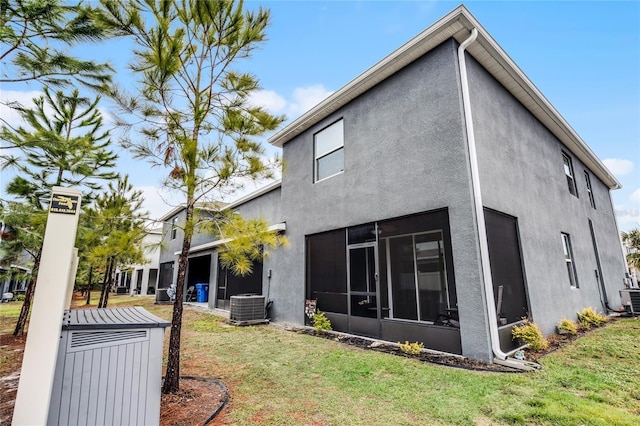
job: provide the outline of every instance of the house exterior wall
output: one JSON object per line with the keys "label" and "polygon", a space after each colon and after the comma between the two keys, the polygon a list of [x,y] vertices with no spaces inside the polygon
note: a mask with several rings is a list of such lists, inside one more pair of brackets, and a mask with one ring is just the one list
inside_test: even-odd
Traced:
{"label": "house exterior wall", "polygon": [[[270,191],[237,206],[232,209],[247,219],[263,218],[270,225],[276,224],[281,222],[281,209],[280,205],[281,189],[278,187]],[[214,309],[217,296],[218,264],[218,255],[217,250],[211,252],[210,281],[208,306]],[[263,288],[262,294],[267,295],[271,278],[269,276],[269,270],[275,269],[275,263],[273,257],[277,252],[277,250],[265,257],[263,264],[263,274],[262,278]],[[212,242],[215,239],[210,235],[207,240],[200,243]],[[195,255],[200,255],[200,253],[196,253]]]}
{"label": "house exterior wall", "polygon": [[[163,222],[162,238],[161,249],[159,259],[159,264],[177,260],[177,258],[174,253],[181,250],[183,241],[184,233],[180,227],[184,224],[186,216],[186,210],[182,209],[175,216],[170,217]],[[178,228],[176,234],[176,239],[171,239],[172,222],[174,217],[177,217]]]}
{"label": "house exterior wall", "polygon": [[[305,294],[305,236],[314,233],[448,207],[456,285],[460,310],[462,348],[465,355],[483,359],[491,358],[477,249],[477,235],[471,202],[469,166],[463,123],[457,62],[456,42],[449,40],[290,141],[283,146],[283,157],[288,166],[282,181],[282,213],[291,247],[278,251],[278,282],[271,287],[276,320],[302,325]],[[344,172],[322,181],[313,183],[313,134],[341,118],[344,124]]]}
{"label": "house exterior wall", "polygon": [[234,208],[234,210],[245,218],[262,218],[270,225],[276,224],[282,222],[281,207],[280,198],[281,200],[281,188],[279,187],[274,189]]}
{"label": "house exterior wall", "polygon": [[[518,218],[526,285],[532,317],[546,335],[553,333],[557,322],[563,318],[575,319],[576,312],[588,306],[604,311],[595,274],[597,266],[588,220],[592,220],[596,236],[602,271],[610,306],[615,307],[620,305],[618,291],[622,285],[624,270],[618,233],[608,187],[580,162],[564,145],[477,62],[469,56],[467,63],[474,130],[477,146],[480,179],[484,206]],[[564,257],[561,233],[570,234],[579,288],[571,288]],[[571,155],[579,199],[569,193],[563,166],[562,151]],[[592,208],[588,197],[584,175],[585,170],[589,172],[596,208]]]}

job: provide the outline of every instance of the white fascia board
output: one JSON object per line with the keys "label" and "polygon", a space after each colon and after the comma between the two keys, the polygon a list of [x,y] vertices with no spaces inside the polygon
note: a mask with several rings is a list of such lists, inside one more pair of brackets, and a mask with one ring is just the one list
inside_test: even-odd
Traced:
{"label": "white fascia board", "polygon": [[[232,239],[223,239],[217,240],[207,243],[196,246],[191,247],[189,253],[190,254],[214,248],[232,241]],[[286,222],[276,224],[272,225],[266,229],[270,232],[286,232]],[[173,254],[178,257],[181,253],[181,251],[177,251]]]}
{"label": "white fascia board", "polygon": [[158,219],[158,222],[163,222],[169,219],[179,213],[186,208],[186,204],[181,204],[170,211]]}
{"label": "white fascia board", "polygon": [[461,5],[350,82],[268,139],[271,144],[281,147],[287,142],[339,109],[343,106],[429,51],[450,37],[454,37],[459,43],[467,38],[474,27],[478,30],[478,39],[466,50],[540,121],[599,178],[611,189],[621,188],[620,183],[572,128],[483,27],[464,5]]}

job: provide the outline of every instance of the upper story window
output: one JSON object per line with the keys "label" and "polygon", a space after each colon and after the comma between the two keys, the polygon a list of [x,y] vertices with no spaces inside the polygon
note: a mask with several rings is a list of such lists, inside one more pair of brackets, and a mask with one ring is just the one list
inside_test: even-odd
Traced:
{"label": "upper story window", "polygon": [[344,170],[344,144],[343,121],[342,119],[329,126],[314,135],[314,181],[319,181],[337,174]]}
{"label": "upper story window", "polygon": [[562,154],[564,165],[564,170],[567,180],[568,188],[570,193],[578,198],[578,194],[576,184],[575,176],[571,158],[570,156],[563,152]]}
{"label": "upper story window", "polygon": [[572,247],[570,238],[570,234],[562,233],[562,238],[564,254],[567,270],[571,287],[578,288],[578,283],[576,273],[575,265],[573,259]]}
{"label": "upper story window", "polygon": [[177,224],[178,218],[177,216],[172,219],[171,232],[171,240],[172,240],[176,239],[177,233]]}
{"label": "upper story window", "polygon": [[584,173],[586,188],[589,199],[591,205],[594,209],[596,208],[595,201],[594,197],[590,180],[590,175],[585,169]]}

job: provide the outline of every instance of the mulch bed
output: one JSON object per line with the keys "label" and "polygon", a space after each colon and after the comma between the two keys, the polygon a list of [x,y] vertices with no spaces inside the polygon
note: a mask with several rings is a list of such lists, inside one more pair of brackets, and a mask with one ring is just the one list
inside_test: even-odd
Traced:
{"label": "mulch bed", "polygon": [[226,403],[228,396],[225,388],[220,386],[218,382],[205,379],[191,378],[186,378],[182,377],[180,381],[180,390],[175,394],[163,394],[161,401],[161,412],[160,425],[183,426],[214,424],[212,423],[204,423],[213,420],[212,417]]}
{"label": "mulch bed", "polygon": [[[415,359],[426,362],[453,367],[480,371],[505,372],[511,373],[524,371],[500,365],[462,357],[423,351],[419,354],[413,355],[402,352],[398,346],[393,344],[341,333],[316,330],[310,327],[291,327],[292,331],[334,340],[343,343],[359,347],[363,349],[372,350]],[[535,351],[528,348],[524,349],[525,360],[537,363],[542,357],[557,350],[592,331],[598,327],[595,327],[587,330],[579,329],[575,335],[567,334],[554,334],[548,338],[549,345],[545,350]],[[619,320],[620,316],[609,317],[609,322]]]}

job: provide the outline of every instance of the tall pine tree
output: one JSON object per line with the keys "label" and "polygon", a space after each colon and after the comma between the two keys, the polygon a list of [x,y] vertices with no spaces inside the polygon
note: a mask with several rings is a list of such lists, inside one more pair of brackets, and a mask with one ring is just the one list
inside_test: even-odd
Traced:
{"label": "tall pine tree", "polygon": [[102,4],[110,15],[111,23],[130,35],[137,45],[131,67],[140,77],[139,96],[128,97],[120,91],[112,93],[125,113],[142,118],[141,140],[130,140],[126,145],[135,155],[167,170],[164,186],[181,190],[185,195],[186,216],[182,246],[178,261],[178,269],[167,365],[163,393],[173,393],[179,390],[180,362],[180,340],[183,306],[182,302],[189,250],[198,218],[194,211],[195,203],[215,200],[237,188],[242,179],[253,179],[271,176],[277,163],[265,158],[260,139],[265,133],[276,129],[285,118],[271,115],[263,108],[249,103],[249,96],[259,88],[257,78],[252,74],[234,71],[237,61],[250,57],[252,51],[265,41],[270,14],[267,10],[245,11],[243,1],[215,0],[186,1],[172,0],[131,0],[125,3],[113,0],[103,0]]}

